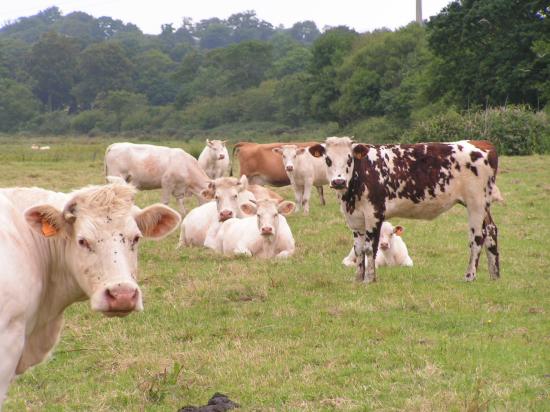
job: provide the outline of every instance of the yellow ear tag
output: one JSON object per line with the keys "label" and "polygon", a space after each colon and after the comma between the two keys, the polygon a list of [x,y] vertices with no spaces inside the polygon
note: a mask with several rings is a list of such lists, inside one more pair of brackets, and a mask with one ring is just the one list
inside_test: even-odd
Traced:
{"label": "yellow ear tag", "polygon": [[47,221],[43,219],[42,224],[42,232],[45,237],[51,237],[57,234],[57,229]]}

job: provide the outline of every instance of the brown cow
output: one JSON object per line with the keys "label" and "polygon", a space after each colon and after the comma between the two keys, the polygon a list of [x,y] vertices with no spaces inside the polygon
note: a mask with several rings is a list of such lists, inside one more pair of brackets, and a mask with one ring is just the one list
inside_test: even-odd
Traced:
{"label": "brown cow", "polygon": [[263,185],[267,184],[275,186],[283,186],[290,185],[290,181],[285,170],[281,156],[273,152],[272,149],[280,147],[284,145],[293,144],[299,147],[308,147],[318,144],[318,142],[280,143],[261,144],[249,142],[240,142],[235,145],[232,153],[237,155],[240,167],[240,175],[247,175],[250,184],[258,184]]}

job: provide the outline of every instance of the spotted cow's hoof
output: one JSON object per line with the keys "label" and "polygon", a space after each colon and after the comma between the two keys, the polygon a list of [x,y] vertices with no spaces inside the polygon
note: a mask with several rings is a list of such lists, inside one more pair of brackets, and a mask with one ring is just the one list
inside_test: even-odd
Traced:
{"label": "spotted cow's hoof", "polygon": [[476,278],[475,274],[471,273],[467,273],[465,276],[465,281],[467,282],[471,282],[475,280],[476,280]]}

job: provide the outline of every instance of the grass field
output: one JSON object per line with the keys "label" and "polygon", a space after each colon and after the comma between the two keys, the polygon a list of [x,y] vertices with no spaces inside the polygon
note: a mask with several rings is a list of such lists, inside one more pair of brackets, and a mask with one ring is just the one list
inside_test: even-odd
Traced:
{"label": "grass field", "polygon": [[[458,206],[434,221],[393,220],[405,226],[404,237],[415,265],[411,268],[381,268],[378,283],[366,286],[354,282],[354,271],[340,264],[351,245],[351,235],[339,213],[335,195],[329,191],[327,207],[321,208],[315,196],[310,216],[294,215],[288,218],[298,246],[294,257],[286,261],[263,261],[243,258],[227,259],[197,247],[176,252],[177,232],[161,242],[143,242],[140,251],[140,283],[144,296],[145,311],[122,319],[109,319],[90,311],[88,301],[68,308],[62,337],[50,360],[30,370],[11,384],[5,411],[174,411],[187,404],[203,404],[218,390],[242,405],[241,410],[272,411],[366,410],[457,411],[500,410],[550,410],[550,157],[536,156],[502,158],[497,183],[507,201],[493,207],[493,215],[499,227],[502,279],[490,282],[484,255],[476,283],[462,281],[468,258],[466,210]],[[102,160],[107,141],[57,141],[49,152],[31,152],[29,143],[17,144],[3,143],[0,155],[0,186],[33,185],[64,191],[103,181]],[[138,193],[138,204],[145,205],[160,200],[159,191]],[[290,189],[279,191],[290,199]]]}

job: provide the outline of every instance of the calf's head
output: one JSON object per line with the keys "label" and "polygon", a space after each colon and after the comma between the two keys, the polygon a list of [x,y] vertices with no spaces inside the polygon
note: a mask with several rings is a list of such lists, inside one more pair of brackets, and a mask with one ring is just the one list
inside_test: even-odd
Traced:
{"label": "calf's head", "polygon": [[342,190],[347,188],[353,175],[354,159],[360,160],[367,155],[368,150],[363,144],[355,144],[351,138],[347,137],[329,137],[324,144],[319,144],[309,147],[310,153],[315,157],[324,157],[327,168],[327,176],[331,187],[335,189]]}
{"label": "calf's head", "polygon": [[225,145],[227,140],[212,140],[206,139],[206,144],[209,149],[210,155],[214,160],[221,160],[228,157],[228,153]]}
{"label": "calf's head", "polygon": [[379,242],[379,248],[384,251],[391,249],[394,238],[394,236],[400,236],[404,232],[404,228],[398,225],[394,227],[390,222],[384,221],[381,227]]}
{"label": "calf's head", "polygon": [[108,316],[124,316],[134,311],[143,310],[142,296],[137,281],[137,257],[138,243],[142,237],[157,239],[163,238],[175,229],[181,220],[179,214],[166,206],[158,204],[141,209],[133,205],[135,190],[131,185],[116,183],[103,186],[93,186],[75,192],[62,210],[48,204],[34,206],[25,211],[25,217],[30,226],[42,236],[58,240],[52,248],[57,250],[54,270],[62,270],[71,274],[80,289],[69,291],[79,298],[83,298],[82,291],[91,301],[91,308]]}
{"label": "calf's head", "polygon": [[248,187],[248,182],[247,177],[244,175],[239,179],[232,177],[225,177],[219,178],[211,182],[209,186],[209,191],[216,202],[218,214],[218,220],[222,222],[228,219],[236,217],[240,214],[240,205],[247,200],[245,193]]}
{"label": "calf's head", "polygon": [[295,168],[295,161],[297,157],[302,155],[306,152],[306,148],[300,148],[295,145],[284,145],[281,147],[273,148],[272,151],[282,156],[283,164],[287,172],[293,172]]}
{"label": "calf's head", "polygon": [[246,203],[240,206],[243,212],[248,215],[252,215],[256,214],[258,228],[261,235],[268,237],[275,237],[277,234],[279,223],[279,216],[280,214],[285,216],[293,212],[295,208],[295,204],[290,201],[285,201],[278,203],[274,200],[268,199],[262,199],[257,201]]}

